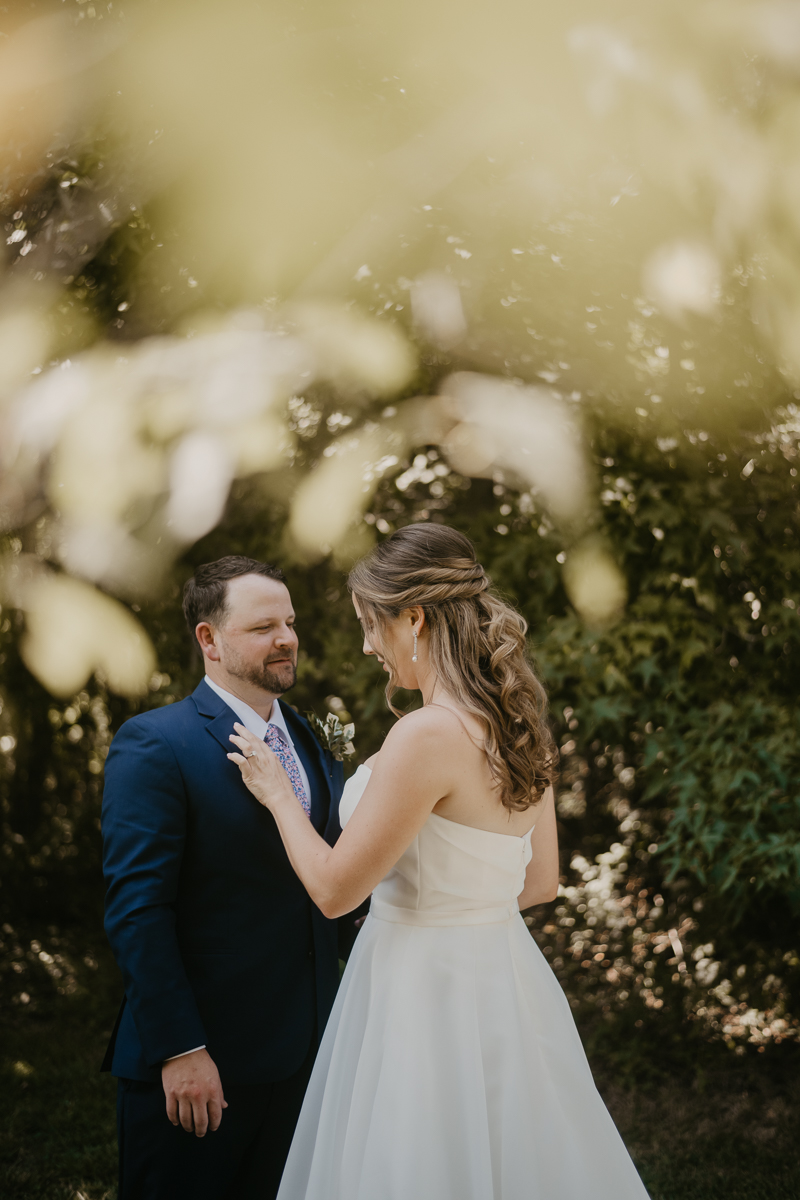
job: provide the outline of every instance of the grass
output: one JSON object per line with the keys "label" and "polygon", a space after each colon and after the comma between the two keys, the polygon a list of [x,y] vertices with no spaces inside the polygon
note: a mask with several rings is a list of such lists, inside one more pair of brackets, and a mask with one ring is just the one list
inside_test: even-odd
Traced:
{"label": "grass", "polygon": [[797,1048],[789,1046],[771,1060],[721,1060],[712,1070],[698,1072],[693,1079],[672,1079],[638,1090],[621,1089],[612,1084],[601,1088],[613,1117],[629,1148],[653,1200],[798,1200],[800,1189],[800,1078]]}
{"label": "grass", "polygon": [[[9,956],[24,964],[24,973],[0,971],[1,996],[7,1002],[0,1007],[0,1195],[7,1200],[112,1200],[116,1197],[116,1081],[99,1069],[116,1013],[121,991],[120,977],[102,933],[90,938],[84,931],[49,939],[46,948],[61,956],[59,977],[40,962],[39,941],[31,941],[31,930],[6,939],[6,955],[0,966],[7,967]],[[27,1007],[11,1000],[21,984],[31,994]],[[10,944],[18,939],[20,945],[36,947],[30,952],[9,954]],[[68,983],[73,994],[59,995],[55,986]]]}
{"label": "grass", "polygon": [[[800,1053],[793,1047],[781,1046],[768,1055],[734,1060],[721,1050],[690,1078],[664,1078],[660,1083],[621,1087],[612,1080],[600,1080],[601,1090],[654,1200],[796,1200],[800,1193],[800,1070]],[[116,986],[98,977],[96,988],[33,1012],[18,1010],[0,1021],[0,1192],[5,1200],[113,1200],[116,1195],[115,1082],[98,1072],[107,1034],[113,1021]]]}
{"label": "grass", "polygon": [[62,1020],[20,1018],[0,1024],[0,1043],[3,1047],[0,1062],[0,1193],[8,1200],[110,1200],[116,1196],[115,1080],[98,1073],[105,1041],[96,1022],[81,1022],[79,1013],[71,1013]]}

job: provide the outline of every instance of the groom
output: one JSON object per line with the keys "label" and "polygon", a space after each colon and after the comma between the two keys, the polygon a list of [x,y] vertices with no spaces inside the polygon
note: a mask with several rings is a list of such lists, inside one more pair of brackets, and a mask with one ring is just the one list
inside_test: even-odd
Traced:
{"label": "groom", "polygon": [[199,567],[184,589],[184,613],[205,659],[206,675],[190,698],[127,720],[115,737],[106,762],[102,822],[107,893],[105,927],[125,984],[125,999],[102,1067],[118,1077],[119,1200],[268,1200],[275,1196],[316,1051],[338,985],[338,932],[352,945],[355,913],[341,919],[341,930],[314,906],[290,865],[273,818],[247,791],[236,766],[227,759],[235,720],[266,740],[284,764],[296,795],[316,829],[332,844],[339,835],[338,804],[343,782],[342,765],[314,737],[307,722],[278,700],[295,682],[298,643],[290,595],[280,569],[239,555]]}

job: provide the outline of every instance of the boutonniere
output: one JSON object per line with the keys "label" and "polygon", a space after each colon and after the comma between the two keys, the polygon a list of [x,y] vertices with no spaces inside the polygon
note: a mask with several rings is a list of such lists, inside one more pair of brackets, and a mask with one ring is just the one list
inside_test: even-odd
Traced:
{"label": "boutonniere", "polygon": [[333,713],[329,711],[324,722],[313,712],[309,711],[306,716],[316,736],[324,748],[328,750],[337,761],[341,761],[355,754],[355,748],[353,742],[355,727],[353,723],[343,724],[339,718]]}

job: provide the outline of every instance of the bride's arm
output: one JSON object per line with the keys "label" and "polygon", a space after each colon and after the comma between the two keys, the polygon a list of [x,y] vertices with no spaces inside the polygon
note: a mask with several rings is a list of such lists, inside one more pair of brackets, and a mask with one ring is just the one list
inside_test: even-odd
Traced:
{"label": "bride's arm", "polygon": [[241,769],[243,780],[259,802],[269,809],[275,819],[293,868],[316,904],[326,917],[335,918],[348,913],[365,900],[415,838],[434,807],[448,792],[446,755],[441,754],[443,717],[436,712],[419,710],[398,721],[387,737],[361,800],[334,847],[330,847],[315,831],[294,793],[285,770],[267,746],[237,722],[231,740],[241,752],[228,755]]}
{"label": "bride's arm", "polygon": [[534,906],[554,900],[558,894],[559,872],[557,831],[553,790],[551,786],[546,791],[540,806],[531,840],[532,857],[527,868],[524,888],[518,899],[519,907],[521,911]]}

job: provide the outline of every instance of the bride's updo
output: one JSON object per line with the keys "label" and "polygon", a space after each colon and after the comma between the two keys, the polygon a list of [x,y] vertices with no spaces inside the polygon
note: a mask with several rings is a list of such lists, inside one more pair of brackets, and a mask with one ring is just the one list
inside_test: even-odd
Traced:
{"label": "bride's updo", "polygon": [[[400,528],[360,561],[349,574],[348,587],[358,602],[368,627],[380,634],[381,626],[414,605],[423,608],[428,628],[431,665],[448,692],[466,710],[482,720],[486,731],[484,748],[502,800],[506,808],[521,811],[538,802],[556,775],[556,751],[546,719],[547,697],[526,656],[525,637],[528,625],[522,616],[491,591],[491,581],[477,561],[473,545],[465,535],[443,525],[417,523]],[[391,702],[396,686],[391,675],[386,697],[393,712],[400,714]]]}

